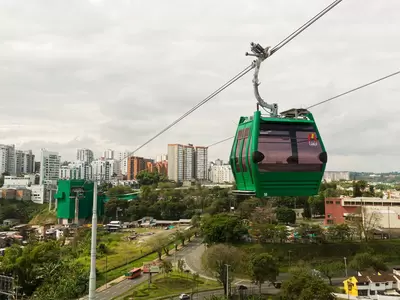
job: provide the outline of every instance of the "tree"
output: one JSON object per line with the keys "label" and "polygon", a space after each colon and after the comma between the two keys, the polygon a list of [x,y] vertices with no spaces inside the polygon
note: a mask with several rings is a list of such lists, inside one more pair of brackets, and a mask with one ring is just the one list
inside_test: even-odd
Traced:
{"label": "tree", "polygon": [[185,267],[185,261],[182,259],[178,259],[177,263],[177,267],[178,271],[182,273],[184,271]]}
{"label": "tree", "polygon": [[315,268],[319,271],[326,277],[327,277],[331,286],[332,286],[332,278],[335,276],[340,274],[344,269],[344,264],[336,261],[337,262],[326,262],[319,265]]}
{"label": "tree", "polygon": [[348,224],[344,223],[343,224],[339,224],[331,226],[328,229],[328,233],[331,239],[334,240],[339,240],[343,242],[344,241],[351,238],[351,229]]}
{"label": "tree", "polygon": [[248,233],[242,221],[239,217],[235,215],[225,214],[218,214],[204,219],[201,229],[204,237],[204,242],[209,244],[224,243],[232,243],[240,241],[244,235]]}
{"label": "tree", "polygon": [[166,275],[164,276],[168,276],[172,271],[172,263],[170,261],[164,260],[163,260],[161,264],[161,268],[163,272]]}
{"label": "tree", "polygon": [[332,295],[333,289],[320,278],[316,276],[313,276],[310,268],[305,265],[290,269],[291,277],[287,280],[283,282],[280,295],[283,300],[330,300],[335,298]]}
{"label": "tree", "polygon": [[[221,244],[216,244],[207,249],[203,255],[203,266],[207,271],[211,272],[218,282],[220,282],[224,287],[225,295],[228,288],[228,284],[231,283],[234,278],[235,271],[239,269],[242,265],[244,260],[244,256],[243,252],[233,246]],[[227,265],[229,265],[229,270],[227,275]]]}
{"label": "tree", "polygon": [[152,238],[147,241],[147,245],[150,249],[151,252],[156,252],[158,255],[158,259],[161,260],[162,258],[162,254],[164,247],[165,246],[161,243],[160,243],[158,239]]}
{"label": "tree", "polygon": [[374,211],[370,212],[363,206],[357,208],[355,213],[354,213],[347,217],[349,223],[355,227],[361,241],[363,238],[367,242],[373,234],[374,230],[380,226],[380,222],[382,217],[382,215]]}
{"label": "tree", "polygon": [[366,270],[370,268],[375,269],[373,270],[377,272],[380,271],[386,271],[388,268],[384,262],[382,257],[369,252],[366,252],[362,253],[357,253],[350,262],[349,266],[354,269],[358,271],[362,271]]}
{"label": "tree", "polygon": [[250,259],[249,266],[249,275],[253,282],[259,286],[259,292],[261,296],[261,288],[262,284],[266,281],[272,282],[272,283],[276,281],[276,279],[279,274],[279,267],[276,261],[273,256],[267,253],[260,253],[262,254],[255,255]]}
{"label": "tree", "polygon": [[289,224],[287,223],[294,224],[296,220],[296,214],[294,210],[286,207],[278,207],[276,210],[276,217],[277,219],[280,223]]}

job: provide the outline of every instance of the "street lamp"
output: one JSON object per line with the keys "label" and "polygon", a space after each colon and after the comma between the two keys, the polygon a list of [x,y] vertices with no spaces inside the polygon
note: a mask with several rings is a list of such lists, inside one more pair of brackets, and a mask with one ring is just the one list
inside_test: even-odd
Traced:
{"label": "street lamp", "polygon": [[89,300],[94,300],[95,298],[96,282],[96,257],[97,235],[97,181],[93,181],[93,208],[92,221],[91,244],[91,263],[90,267],[89,288]]}
{"label": "street lamp", "polygon": [[347,263],[347,259],[348,258],[344,257],[345,271],[345,275],[347,279],[348,276]]}

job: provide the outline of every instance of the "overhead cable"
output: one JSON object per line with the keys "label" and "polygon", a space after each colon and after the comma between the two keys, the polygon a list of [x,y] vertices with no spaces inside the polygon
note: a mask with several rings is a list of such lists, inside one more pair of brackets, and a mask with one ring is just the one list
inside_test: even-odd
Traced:
{"label": "overhead cable", "polygon": [[[184,114],[151,138],[121,159],[121,161],[131,156],[148,144],[167,131],[189,115],[212,99],[228,87],[245,75],[254,68],[253,63],[244,69],[223,85]],[[296,30],[275,46],[271,49],[271,55],[283,47],[314,23],[343,0],[336,0]]]}
{"label": "overhead cable", "polygon": [[[335,96],[322,101],[316,103],[310,106],[306,107],[307,110],[334,100],[349,94],[356,91],[372,85],[389,78],[400,74],[400,70],[372,81],[357,87]],[[214,143],[207,147],[211,147],[219,144],[234,138],[234,136],[230,136],[232,137],[229,137]]]}

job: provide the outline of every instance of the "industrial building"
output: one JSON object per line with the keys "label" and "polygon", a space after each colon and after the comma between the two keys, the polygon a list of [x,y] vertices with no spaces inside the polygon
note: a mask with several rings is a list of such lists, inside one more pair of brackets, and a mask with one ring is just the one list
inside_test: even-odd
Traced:
{"label": "industrial building", "polygon": [[[92,216],[93,204],[93,187],[94,183],[83,180],[58,180],[58,190],[55,196],[57,208],[57,218],[59,219],[59,223],[64,224],[74,223],[81,224],[85,222],[85,220]],[[97,212],[98,216],[102,216],[104,213],[104,195],[99,194],[97,200]]]}
{"label": "industrial building", "polygon": [[359,215],[366,220],[370,218],[373,214],[378,222],[377,226],[381,228],[400,228],[400,199],[386,199],[371,197],[358,197],[354,198],[325,198],[325,219],[324,223],[327,225],[337,224],[341,224],[345,222],[347,217],[354,215]]}

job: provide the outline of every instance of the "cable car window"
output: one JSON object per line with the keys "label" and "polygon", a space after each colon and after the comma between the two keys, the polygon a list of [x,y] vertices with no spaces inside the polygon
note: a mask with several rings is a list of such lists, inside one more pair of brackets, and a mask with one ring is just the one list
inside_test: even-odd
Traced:
{"label": "cable car window", "polygon": [[238,132],[238,136],[236,148],[235,154],[236,166],[236,171],[238,172],[242,172],[240,167],[241,163],[240,161],[241,145],[243,130],[243,129]]}
{"label": "cable car window", "polygon": [[314,164],[321,165],[324,163],[320,161],[319,156],[322,151],[322,149],[319,138],[314,131],[297,131],[296,134],[297,143],[298,151],[298,156],[299,164]]}
{"label": "cable car window", "polygon": [[252,147],[251,145],[252,139],[251,130],[249,133],[249,137],[247,147],[246,146],[248,152],[247,161],[249,169],[250,176],[252,184],[253,183],[254,183],[252,172],[252,167],[250,159],[251,155],[251,151]]}
{"label": "cable car window", "polygon": [[319,154],[323,151],[312,124],[302,123],[297,124],[291,123],[286,124],[278,123],[260,123],[260,133],[258,146],[258,150],[264,155],[264,159],[258,164],[260,172],[317,172],[322,170],[323,164],[319,159]]}
{"label": "cable car window", "polygon": [[287,159],[292,156],[292,152],[291,141],[289,131],[283,131],[269,130],[266,128],[260,129],[260,132],[258,144],[258,151],[264,154],[264,159],[258,165],[260,171],[272,171],[271,166],[276,164],[280,165],[284,164],[288,164]]}
{"label": "cable car window", "polygon": [[245,128],[247,129],[244,129],[244,133],[243,136],[244,136],[242,148],[241,159],[242,170],[243,172],[247,172],[246,161],[246,149],[248,138],[249,132],[249,128]]}

